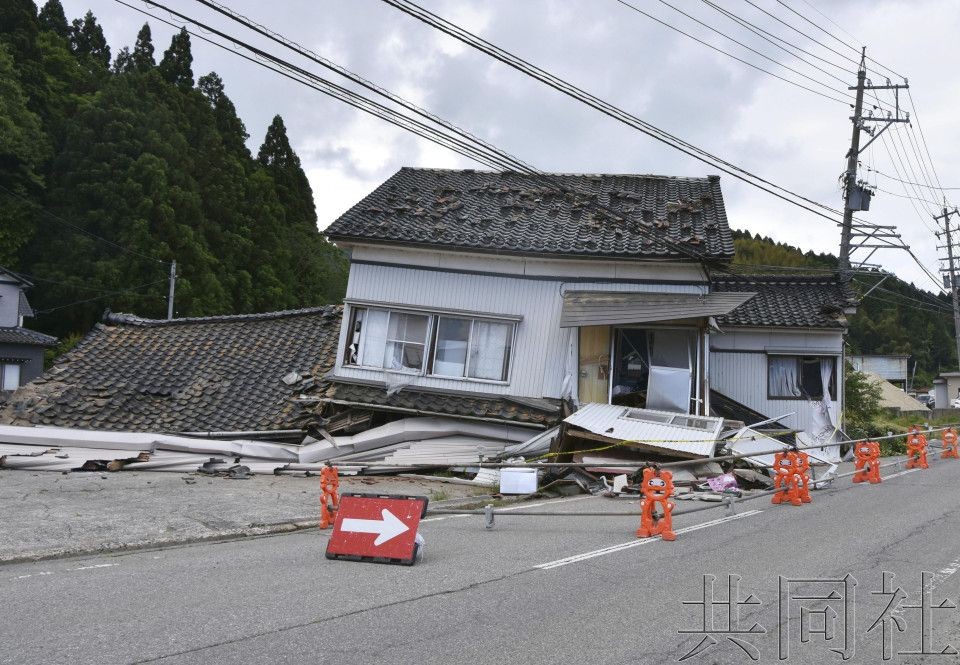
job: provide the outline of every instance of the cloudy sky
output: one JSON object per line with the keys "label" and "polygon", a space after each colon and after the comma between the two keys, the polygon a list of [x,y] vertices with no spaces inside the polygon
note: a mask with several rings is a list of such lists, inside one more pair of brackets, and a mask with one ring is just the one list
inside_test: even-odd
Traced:
{"label": "cloudy sky", "polygon": [[[837,208],[842,206],[837,180],[843,170],[850,136],[850,107],[791,85],[715,51],[612,0],[422,0],[423,5],[500,46],[667,131],[786,188]],[[234,0],[229,5],[254,20],[421,105],[544,171],[643,173],[694,176],[718,173],[717,169],[670,148],[512,70],[376,0],[291,0],[270,3]],[[960,187],[959,125],[955,120],[960,88],[955,41],[960,27],[960,1],[937,0],[714,0],[715,4],[813,54],[803,58],[854,84],[852,51],[788,10],[788,6],[852,45],[867,44],[869,55],[909,80],[920,123],[942,186]],[[272,115],[281,113],[312,185],[322,228],[401,166],[472,167],[470,161],[194,38],[194,72],[197,77],[212,70],[220,74],[251,135],[250,148],[256,152]],[[754,36],[700,0],[630,0],[636,7],[689,34],[757,65],[836,97],[845,85]],[[724,175],[722,179],[730,224],[811,250],[837,252],[840,230],[829,222]],[[871,172],[870,182],[899,196],[879,191],[864,218],[880,224],[895,224],[925,265],[936,271],[937,251],[929,213],[942,194],[907,185],[908,194],[932,200],[930,204],[903,198],[904,184]],[[159,58],[174,29],[112,0],[62,0],[69,19],[92,10],[104,28],[114,53],[132,42],[141,23],[150,21]],[[882,173],[927,181],[910,141],[905,126],[895,126],[861,156]],[[195,2],[170,0],[165,5],[258,45],[269,44]],[[888,250],[872,259],[926,289],[934,286],[904,252]],[[788,66],[841,90],[836,94],[747,50],[675,11],[667,3]],[[268,49],[326,77],[327,72],[274,44]],[[760,11],[768,12],[822,43],[818,44]],[[813,56],[847,67],[849,75]],[[182,21],[164,12],[160,16],[179,25]],[[136,0],[125,1],[158,14]],[[947,193],[960,200],[960,189]]]}

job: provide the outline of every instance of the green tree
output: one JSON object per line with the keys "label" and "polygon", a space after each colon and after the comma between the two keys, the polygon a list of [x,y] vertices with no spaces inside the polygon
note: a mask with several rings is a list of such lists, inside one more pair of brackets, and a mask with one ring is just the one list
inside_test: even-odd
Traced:
{"label": "green tree", "polygon": [[137,35],[135,45],[132,52],[132,64],[134,69],[141,72],[146,72],[152,70],[156,65],[154,58],[154,48],[149,24],[145,23],[141,28]]}
{"label": "green tree", "polygon": [[70,27],[67,21],[62,5],[59,0],[47,0],[39,13],[38,18],[41,29],[50,31],[65,40],[69,40],[71,33]]}
{"label": "green tree", "polygon": [[15,74],[13,59],[7,47],[0,42],[0,195],[0,265],[17,266],[20,249],[34,234],[34,218],[37,212],[36,200],[43,184],[40,168],[47,155],[47,143],[39,117],[29,109],[26,98]]}
{"label": "green tree", "polygon": [[180,32],[173,36],[170,47],[165,51],[159,66],[160,73],[166,81],[183,89],[193,88],[194,82],[192,68],[192,58],[190,38],[184,27]]}
{"label": "green tree", "polygon": [[105,70],[110,66],[111,52],[105,38],[101,27],[97,22],[92,12],[88,10],[83,19],[74,19],[70,33],[70,42],[72,50],[79,56],[86,58]]}

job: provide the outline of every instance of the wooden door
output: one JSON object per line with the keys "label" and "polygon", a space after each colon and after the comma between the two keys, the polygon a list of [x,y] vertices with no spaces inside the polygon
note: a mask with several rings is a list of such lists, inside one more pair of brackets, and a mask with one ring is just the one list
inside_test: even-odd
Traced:
{"label": "wooden door", "polygon": [[584,403],[607,403],[610,371],[610,326],[584,326],[579,329],[579,402]]}

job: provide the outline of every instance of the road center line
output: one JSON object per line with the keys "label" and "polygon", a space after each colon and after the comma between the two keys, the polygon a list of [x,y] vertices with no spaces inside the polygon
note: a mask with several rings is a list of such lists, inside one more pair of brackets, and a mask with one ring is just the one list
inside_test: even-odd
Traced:
{"label": "road center line", "polygon": [[[638,539],[596,550],[537,565],[533,568],[544,570],[549,570],[574,563],[654,542],[662,540],[658,537],[643,539]],[[761,510],[751,510],[742,513],[705,522],[676,530],[677,535],[715,526],[761,513]]]}

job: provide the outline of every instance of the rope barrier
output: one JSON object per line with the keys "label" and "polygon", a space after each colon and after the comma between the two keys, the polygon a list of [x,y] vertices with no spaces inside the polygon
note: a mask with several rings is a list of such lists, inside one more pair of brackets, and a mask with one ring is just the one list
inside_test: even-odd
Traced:
{"label": "rope barrier", "polygon": [[[605,466],[628,469],[640,469],[651,465],[666,469],[699,465],[709,462],[719,462],[775,454],[786,450],[801,451],[816,450],[868,441],[879,441],[903,438],[907,437],[909,433],[846,440],[841,442],[801,446],[786,444],[779,448],[752,452],[658,463],[644,462],[635,462],[627,460],[600,463],[594,462],[486,462],[482,461],[452,464],[446,461],[434,463],[428,462],[421,462],[415,465],[406,465],[384,462],[357,463],[343,462],[341,466],[355,466],[367,468],[382,468],[412,470],[416,469],[472,467],[483,468],[534,468],[538,469],[561,468],[576,468]],[[960,426],[960,423],[941,427],[924,429],[928,433],[939,432]],[[730,442],[734,439],[712,441],[717,444]],[[570,451],[562,454],[577,454],[585,451]],[[690,443],[679,441],[668,441],[672,443]]]}

